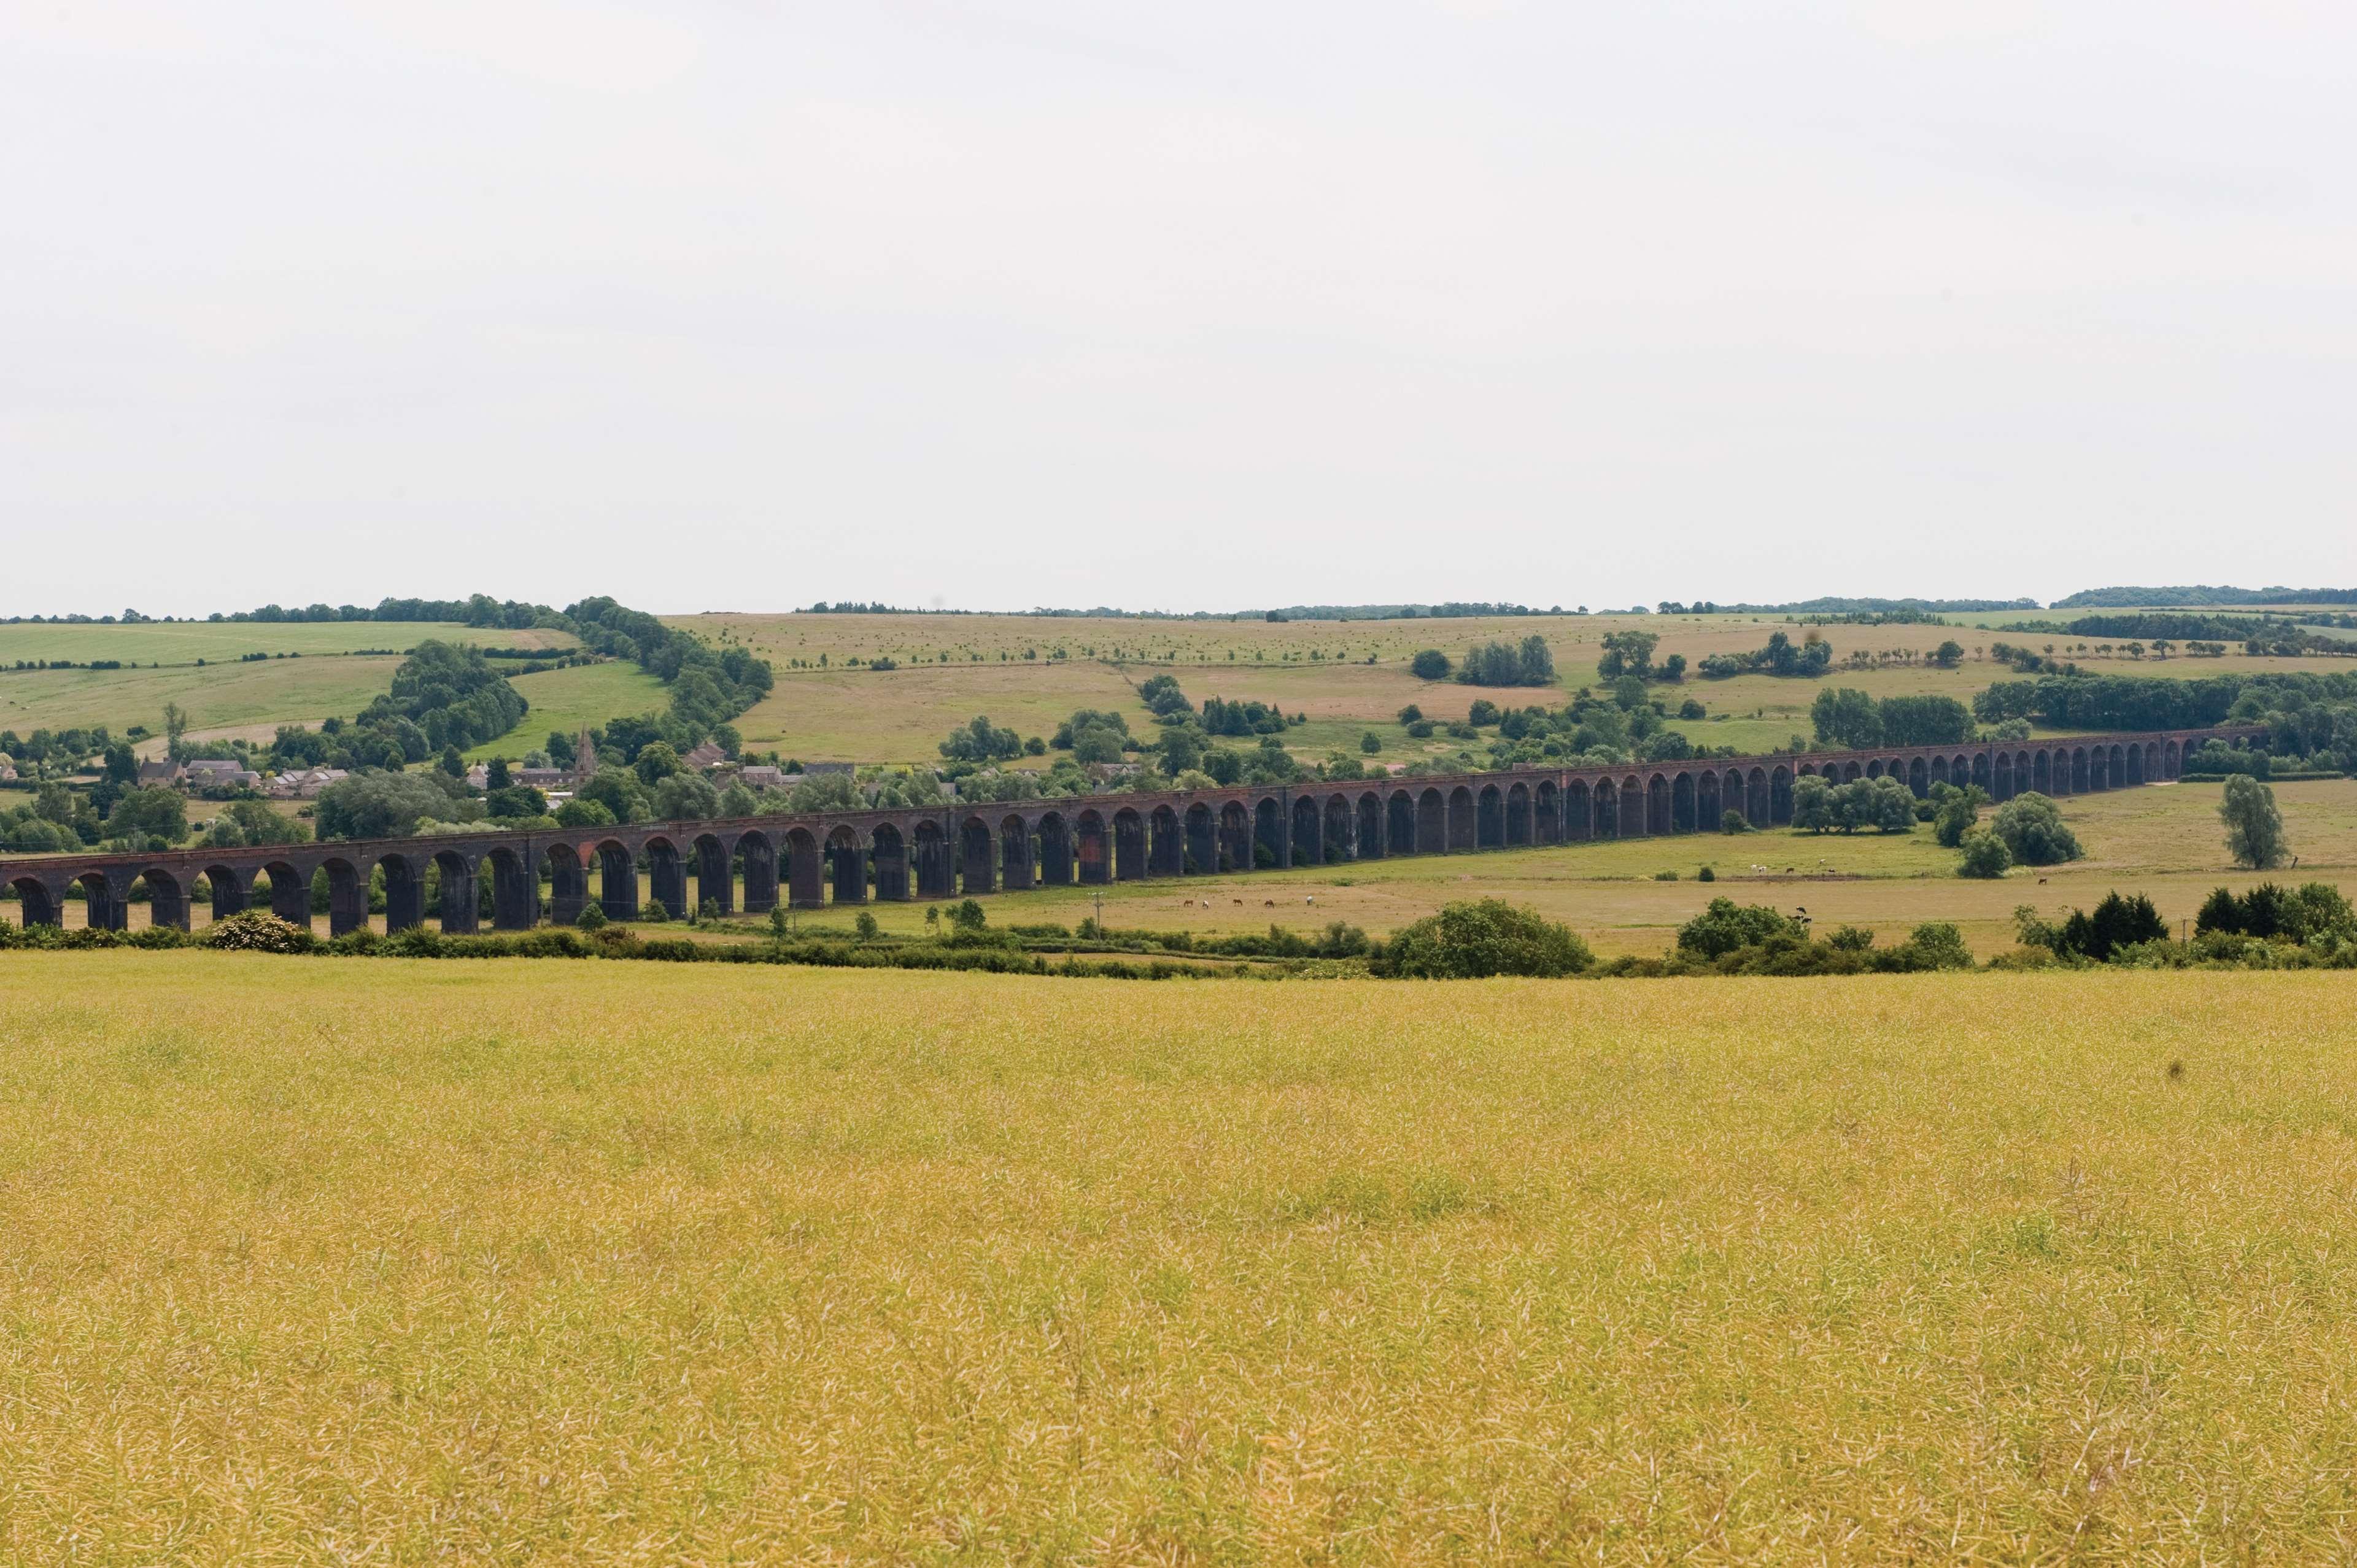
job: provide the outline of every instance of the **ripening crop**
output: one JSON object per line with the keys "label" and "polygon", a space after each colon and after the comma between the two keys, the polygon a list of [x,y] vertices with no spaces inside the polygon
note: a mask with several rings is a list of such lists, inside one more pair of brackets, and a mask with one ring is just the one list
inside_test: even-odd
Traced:
{"label": "ripening crop", "polygon": [[2347,1555],[2357,1443],[2357,1145],[2349,1121],[2351,982],[2340,973],[1985,973],[1815,981],[1164,983],[554,961],[411,962],[104,951],[0,956],[0,1563],[1216,1562],[2322,1559]]}

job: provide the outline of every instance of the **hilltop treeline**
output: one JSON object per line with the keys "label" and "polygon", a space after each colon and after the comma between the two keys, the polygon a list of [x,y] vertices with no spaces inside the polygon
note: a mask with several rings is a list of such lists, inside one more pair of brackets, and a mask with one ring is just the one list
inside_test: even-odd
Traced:
{"label": "hilltop treeline", "polygon": [[2211,585],[2180,585],[2177,586],[2120,586],[2082,591],[2053,602],[2051,609],[2275,604],[2357,603],[2357,588],[2293,588],[2281,585],[2256,589]]}

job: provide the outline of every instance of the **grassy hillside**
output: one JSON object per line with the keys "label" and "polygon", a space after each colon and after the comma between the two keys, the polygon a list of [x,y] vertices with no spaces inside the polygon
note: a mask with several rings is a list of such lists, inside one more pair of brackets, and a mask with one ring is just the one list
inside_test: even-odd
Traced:
{"label": "grassy hillside", "polygon": [[[414,963],[115,952],[15,957],[0,1063],[0,1559],[299,1562],[337,1548],[389,1561],[778,1561],[2329,1560],[2342,1551],[2357,1433],[2357,1240],[2345,981],[2331,974],[1952,975],[1811,982],[1330,983],[1135,984],[548,962]],[[301,1021],[225,1036],[220,1017]]]}
{"label": "grassy hillside", "polygon": [[[810,758],[931,762],[943,733],[979,712],[1027,734],[1044,734],[1077,707],[1122,707],[1136,728],[1149,722],[1133,690],[1148,674],[1172,672],[1195,702],[1212,696],[1272,702],[1314,721],[1285,736],[1295,754],[1313,760],[1377,728],[1392,758],[1452,756],[1461,742],[1409,743],[1392,721],[1411,702],[1434,717],[1461,718],[1473,700],[1560,705],[1574,688],[1592,682],[1603,635],[1636,627],[1660,635],[1656,660],[1682,653],[1696,667],[1706,655],[1758,650],[1779,628],[1799,639],[1807,628],[1769,617],[1543,617],[1380,622],[1147,621],[1018,616],[710,615],[672,619],[719,643],[737,642],[771,660],[780,672],[776,692],[739,722],[748,744]],[[1693,677],[1663,694],[1703,703],[1706,718],[1673,724],[1700,744],[1762,752],[1810,733],[1808,708],[1824,685],[1852,685],[1876,695],[1948,694],[1964,701],[2012,671],[1986,652],[2005,633],[1958,626],[1820,627],[1840,660],[1855,651],[1912,658],[1864,669],[1837,668],[1822,681],[1749,675],[1717,681]],[[1493,689],[1416,681],[1407,664],[1418,649],[1438,648],[1455,660],[1474,643],[1546,637],[1560,677],[1553,689]],[[2348,660],[2085,660],[2088,670],[2190,678],[2232,671],[2349,671]],[[1927,663],[1930,652],[1953,637],[1967,652],[1952,670]],[[893,671],[844,667],[853,660],[893,659]]]}
{"label": "grassy hillside", "polygon": [[[0,728],[18,731],[104,725],[119,735],[136,724],[161,733],[163,705],[175,701],[190,714],[191,729],[200,739],[234,733],[264,739],[281,723],[315,723],[332,714],[350,716],[388,688],[404,650],[429,638],[502,647],[571,647],[576,639],[558,631],[488,631],[440,623],[184,623],[128,625],[0,624]],[[19,660],[70,660],[77,666],[107,659],[139,668],[15,670]],[[242,661],[254,651],[274,655],[264,661]],[[355,653],[382,648],[388,654]]]}
{"label": "grassy hillside", "polygon": [[469,761],[497,757],[517,759],[544,746],[552,730],[571,735],[585,726],[597,726],[616,716],[662,711],[669,698],[663,683],[633,664],[610,660],[511,678],[511,682],[532,705],[524,719],[513,731],[468,752]]}

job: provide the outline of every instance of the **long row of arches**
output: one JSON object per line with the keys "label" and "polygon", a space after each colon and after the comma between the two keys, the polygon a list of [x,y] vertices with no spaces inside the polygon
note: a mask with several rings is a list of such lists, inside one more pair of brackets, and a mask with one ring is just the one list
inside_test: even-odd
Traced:
{"label": "long row of arches", "polygon": [[269,908],[290,921],[312,918],[315,883],[324,885],[330,931],[356,929],[380,907],[390,931],[436,919],[446,931],[529,928],[545,917],[570,922],[594,901],[610,918],[637,918],[651,902],[675,917],[706,906],[722,913],[955,897],[1036,887],[1245,872],[1274,867],[1712,831],[1731,812],[1754,828],[1790,823],[1796,780],[1898,778],[1921,797],[1941,783],[1977,783],[2000,800],[2027,790],[2064,795],[2175,778],[2192,741],[2173,736],[1895,752],[1666,763],[1623,769],[1342,782],[1155,798],[1116,797],[737,824],[638,826],[563,837],[312,845],[206,856],[107,857],[81,868],[22,862],[8,872],[27,924],[62,924],[66,901],[78,887],[89,925],[123,929],[132,903],[145,898],[151,923],[188,929],[199,880],[215,918],[246,908],[266,883]]}

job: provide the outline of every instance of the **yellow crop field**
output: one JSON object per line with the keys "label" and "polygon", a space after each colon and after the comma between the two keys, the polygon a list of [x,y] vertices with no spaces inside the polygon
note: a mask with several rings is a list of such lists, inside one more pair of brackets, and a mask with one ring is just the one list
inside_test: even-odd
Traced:
{"label": "yellow crop field", "polygon": [[513,1562],[2321,1561],[2348,1555],[2357,1432],[2357,1157],[2347,1114],[2350,983],[2341,974],[1969,974],[1794,982],[1157,984],[550,961],[414,962],[122,952],[7,956],[0,1083],[0,1560],[30,1563]]}

